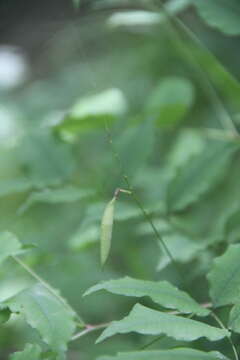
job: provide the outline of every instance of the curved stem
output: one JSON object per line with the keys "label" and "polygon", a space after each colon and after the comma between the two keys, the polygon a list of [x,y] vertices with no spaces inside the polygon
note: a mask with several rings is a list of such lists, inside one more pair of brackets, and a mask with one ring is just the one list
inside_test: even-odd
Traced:
{"label": "curved stem", "polygon": [[35,279],[40,283],[55,297],[69,310],[76,316],[79,322],[79,325],[84,326],[84,323],[80,316],[76,313],[76,312],[67,302],[62,296],[60,296],[58,292],[48,283],[43,279],[33,270],[24,262],[17,256],[15,256],[13,255],[12,257],[15,262],[16,262],[23,268]]}
{"label": "curved stem", "polygon": [[[236,360],[239,360],[239,357],[235,346],[232,340],[231,335],[230,335],[227,337],[229,342],[231,346]],[[227,330],[227,329],[219,317],[218,317],[212,310],[211,315],[216,321],[220,326],[223,329]]]}

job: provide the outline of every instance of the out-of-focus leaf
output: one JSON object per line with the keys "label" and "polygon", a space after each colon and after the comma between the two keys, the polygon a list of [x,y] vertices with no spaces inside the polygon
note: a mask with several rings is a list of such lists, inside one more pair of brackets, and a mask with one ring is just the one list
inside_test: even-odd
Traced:
{"label": "out-of-focus leaf", "polygon": [[240,304],[236,304],[231,310],[229,318],[229,322],[228,324],[229,328],[235,332],[240,333]]}
{"label": "out-of-focus leaf", "polygon": [[230,245],[225,253],[214,261],[214,264],[209,274],[208,273],[208,278],[210,285],[210,295],[213,302],[214,306],[221,306],[231,304],[235,304],[239,302],[240,275],[239,259],[240,255],[240,244]]}
{"label": "out-of-focus leaf", "polygon": [[109,25],[114,27],[119,26],[142,26],[158,24],[161,20],[161,15],[158,14],[153,12],[141,10],[135,10],[137,11],[121,12],[116,12],[108,19],[108,23]]}
{"label": "out-of-focus leaf", "polygon": [[225,356],[218,352],[205,352],[194,349],[186,348],[176,348],[178,349],[162,350],[143,351],[123,353],[119,353],[115,356],[101,356],[96,359],[99,360],[228,360]]}
{"label": "out-of-focus leaf", "polygon": [[[207,246],[205,243],[195,241],[186,234],[178,232],[171,232],[168,234],[163,234],[162,237],[163,240],[167,246],[174,259],[179,262],[184,263],[188,262],[197,256],[202,249]],[[161,253],[159,262],[157,266],[157,270],[160,271],[167,266],[171,262],[169,258],[165,253]],[[161,249],[161,244],[159,244],[159,245]]]}
{"label": "out-of-focus leaf", "polygon": [[129,277],[126,277],[121,279],[108,281],[96,285],[87,290],[84,295],[88,295],[96,291],[104,289],[112,293],[117,294],[128,296],[139,297],[148,296],[155,302],[167,308],[172,309],[176,309],[184,313],[194,313],[200,316],[205,316],[209,314],[208,310],[202,307],[185,292],[181,291],[170,283],[166,281],[154,282],[134,279]]}
{"label": "out-of-focus leaf", "polygon": [[70,239],[69,242],[69,247],[73,250],[75,250],[80,251],[85,249],[94,244],[98,243],[99,239],[99,225],[97,224],[93,224],[89,223],[87,227],[85,226],[80,226],[80,227],[76,232]]}
{"label": "out-of-focus leaf", "polygon": [[72,150],[68,144],[64,144],[54,137],[49,131],[49,129],[42,129],[37,132],[31,133],[23,137],[21,144],[16,149],[16,155],[24,171],[26,176],[33,185],[40,188],[48,186],[58,185],[64,181],[66,181],[73,172],[76,164],[72,152]]}
{"label": "out-of-focus leaf", "polygon": [[51,348],[53,350],[60,354],[66,350],[67,344],[71,337],[75,328],[75,324],[73,319],[74,315],[62,302],[48,291],[40,284],[37,284],[24,290],[3,303],[9,307],[12,312],[23,314],[29,325],[38,331],[42,337],[43,341],[48,344]]}
{"label": "out-of-focus leaf", "polygon": [[199,155],[203,151],[206,144],[206,138],[197,130],[191,129],[187,129],[180,132],[167,156],[166,162],[168,167],[172,167],[175,169],[185,164],[194,156]]}
{"label": "out-of-focus leaf", "polygon": [[0,196],[6,196],[12,194],[23,192],[30,190],[32,186],[31,182],[26,178],[18,178],[14,179],[0,180]]}
{"label": "out-of-focus leaf", "polygon": [[159,335],[164,334],[178,340],[189,341],[193,341],[201,337],[205,337],[212,341],[219,340],[229,335],[227,330],[217,328],[198,321],[170,314],[160,312],[160,311],[153,310],[139,304],[136,304],[128,316],[119,321],[115,321],[109,325],[109,326],[101,335],[97,340],[98,343],[116,334],[123,333],[135,332],[146,335]]}
{"label": "out-of-focus leaf", "polygon": [[31,193],[23,205],[19,208],[18,212],[23,213],[30,208],[33,204],[37,202],[48,203],[52,204],[65,203],[77,201],[84,199],[92,195],[93,191],[89,189],[84,189],[69,185],[70,186],[65,186],[61,188],[53,189],[45,189],[41,191]]}
{"label": "out-of-focus leaf", "polygon": [[101,263],[102,267],[105,263],[108,257],[110,251],[112,238],[112,233],[114,217],[114,209],[116,198],[117,197],[113,197],[113,198],[107,205],[104,211],[101,223],[100,245],[100,251]]}
{"label": "out-of-focus leaf", "polygon": [[21,244],[17,238],[16,236],[9,232],[4,232],[0,233],[0,247],[1,251],[0,252],[0,263],[1,263],[9,257],[9,256],[14,255],[19,252],[21,248]]}
{"label": "out-of-focus leaf", "polygon": [[[123,165],[124,170],[128,176],[132,176],[136,174],[139,169],[144,166],[148,158],[151,154],[153,150],[155,141],[154,132],[155,131],[153,123],[148,119],[130,129],[129,127],[115,143],[115,147]],[[141,139],[141,141],[138,140]]]}
{"label": "out-of-focus leaf", "polygon": [[41,349],[38,345],[34,344],[27,344],[24,350],[20,352],[17,352],[11,355],[9,360],[40,360],[41,358]]}
{"label": "out-of-focus leaf", "polygon": [[240,35],[240,26],[239,22],[240,12],[240,4],[238,0],[210,0],[212,1],[204,0],[191,0],[196,7],[200,16],[205,20],[207,24],[216,28],[229,35]]}
{"label": "out-of-focus leaf", "polygon": [[94,130],[100,128],[105,128],[106,124],[110,123],[117,119],[118,116],[124,114],[127,109],[127,105],[126,100],[122,92],[118,89],[113,88],[105,91],[99,94],[80,99],[80,101],[75,104],[69,112],[64,120],[60,124],[55,127],[55,130],[64,136],[66,136],[69,134],[75,135],[82,132]]}
{"label": "out-of-focus leaf", "polygon": [[192,84],[189,80],[183,78],[175,77],[169,77],[162,80],[150,96],[148,100],[146,105],[146,109],[147,113],[153,114],[156,118],[157,122],[160,126],[171,126],[175,125],[181,121],[187,113],[191,107],[193,103],[194,99],[194,88]]}
{"label": "out-of-focus leaf", "polygon": [[180,168],[168,189],[168,207],[170,211],[178,211],[197,201],[203,194],[214,187],[222,178],[225,174],[230,164],[234,153],[238,150],[239,146],[232,144],[222,142],[209,145],[203,152],[193,158],[181,168]]}
{"label": "out-of-focus leaf", "polygon": [[81,0],[72,0],[75,8],[78,9],[79,8],[81,4]]}
{"label": "out-of-focus leaf", "polygon": [[[160,12],[157,13],[155,12],[143,10],[133,10],[131,11],[125,11],[113,12],[115,13],[109,17],[107,24],[113,27],[124,26],[130,27],[128,26],[142,26],[140,27],[146,26],[159,24],[166,20],[166,16],[164,13]],[[166,9],[171,15],[176,14],[180,12],[186,8],[191,2],[191,0],[169,0],[166,4]],[[113,2],[115,6],[118,2],[122,7],[123,0],[119,1],[105,0],[107,1],[100,1],[100,7],[105,4],[105,6],[109,5]],[[131,5],[131,2],[128,3]]]}

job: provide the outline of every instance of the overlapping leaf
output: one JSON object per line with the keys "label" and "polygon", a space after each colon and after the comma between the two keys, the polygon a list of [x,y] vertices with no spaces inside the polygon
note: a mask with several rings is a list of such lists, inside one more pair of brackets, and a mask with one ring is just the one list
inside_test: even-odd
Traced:
{"label": "overlapping leaf", "polygon": [[240,12],[240,4],[238,0],[210,0],[212,1],[204,0],[191,0],[196,7],[200,15],[209,25],[214,27],[229,35],[240,35],[240,26],[239,22]]}
{"label": "overlapping leaf", "polygon": [[42,337],[43,341],[47,343],[51,348],[59,354],[64,353],[67,347],[67,343],[70,339],[75,328],[75,324],[73,319],[74,315],[62,302],[48,291],[40,284],[37,284],[25,290],[24,290],[5,302],[12,312],[23,314],[30,326],[37,330]]}
{"label": "overlapping leaf", "polygon": [[14,255],[19,252],[21,248],[21,244],[15,235],[14,235],[9,232],[4,232],[0,233],[0,246],[1,250],[0,255],[0,263],[2,262],[9,257],[9,256]]}
{"label": "overlapping leaf", "polygon": [[205,324],[201,322],[186,318],[153,310],[139,304],[136,304],[128,316],[119,321],[114,321],[101,335],[97,340],[98,343],[116,334],[120,334],[132,332],[136,332],[145,335],[159,335],[164,334],[178,340],[189,341],[193,341],[201,337],[205,337],[212,341],[219,340],[229,335],[228,330],[221,329]]}
{"label": "overlapping leaf", "polygon": [[21,207],[19,210],[19,214],[24,212],[35,203],[38,202],[54,204],[72,202],[81,200],[86,198],[92,195],[93,191],[89,189],[84,189],[69,185],[61,188],[53,189],[49,189],[47,188],[41,191],[31,193],[30,195],[25,202]]}
{"label": "overlapping leaf", "polygon": [[198,200],[200,196],[204,194],[207,191],[213,188],[222,178],[231,162],[232,157],[239,147],[228,143],[217,143],[219,142],[210,144],[200,155],[194,157],[177,172],[176,176],[170,184],[168,190],[168,206],[170,211],[179,211]]}
{"label": "overlapping leaf", "polygon": [[205,352],[193,349],[187,348],[177,348],[179,349],[164,350],[142,351],[137,352],[119,353],[115,356],[102,356],[97,358],[97,360],[227,360],[227,358],[218,352]]}
{"label": "overlapping leaf", "polygon": [[157,119],[157,123],[162,126],[172,126],[176,124],[183,119],[191,107],[193,103],[194,97],[194,90],[193,86],[189,80],[183,78],[173,77],[169,77],[161,81],[158,87],[154,90],[147,103],[146,110],[148,113],[154,114]]}
{"label": "overlapping leaf", "polygon": [[17,352],[11,355],[9,359],[10,360],[40,360],[41,358],[41,350],[39,346],[38,345],[28,344],[27,344],[24,350],[20,352]]}
{"label": "overlapping leaf", "polygon": [[202,307],[185,292],[180,290],[175,287],[170,283],[166,281],[162,281],[158,282],[139,280],[127,277],[120,279],[107,281],[103,283],[95,285],[86,291],[84,295],[88,295],[96,291],[104,289],[112,293],[121,295],[137,297],[148,296],[155,302],[167,308],[172,309],[176,309],[184,313],[194,313],[201,316],[205,316],[208,315],[209,311]]}
{"label": "overlapping leaf", "polygon": [[230,245],[226,252],[221,256],[216,259],[212,268],[208,276],[208,278],[210,285],[210,294],[213,302],[215,306],[221,306],[231,304],[239,303],[240,274],[239,260],[240,256],[240,244]]}

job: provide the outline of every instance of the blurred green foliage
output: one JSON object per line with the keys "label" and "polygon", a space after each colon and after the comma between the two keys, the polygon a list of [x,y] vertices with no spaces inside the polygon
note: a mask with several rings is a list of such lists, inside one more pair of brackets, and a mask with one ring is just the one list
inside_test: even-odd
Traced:
{"label": "blurred green foliage", "polygon": [[[178,316],[179,324],[175,328],[139,331],[124,319],[104,331],[113,334],[127,332],[128,328],[147,335],[134,334],[117,336],[93,347],[97,335],[93,332],[74,341],[69,341],[75,328],[73,309],[65,308],[65,298],[80,316],[77,322],[81,332],[81,318],[88,324],[100,324],[123,318],[136,302],[135,298],[122,297],[101,292],[87,297],[81,297],[87,289],[98,282],[127,276],[150,281],[168,281],[186,292],[199,303],[209,303],[212,299],[215,306],[228,305],[215,311],[226,326],[230,305],[234,304],[228,327],[235,331],[233,340],[239,353],[239,273],[237,261],[239,234],[240,207],[239,124],[240,85],[236,77],[235,58],[238,54],[239,38],[229,38],[223,34],[240,35],[240,29],[236,17],[240,10],[237,0],[221,1],[220,6],[217,0],[168,0],[162,6],[161,1],[99,1],[92,2],[88,15],[83,16],[81,23],[69,23],[49,41],[45,52],[39,56],[44,76],[30,78],[17,88],[0,91],[0,156],[1,236],[0,299],[0,321],[1,325],[0,358],[13,360],[64,359],[66,347],[69,342],[66,358],[72,360],[105,359],[106,353],[112,356],[120,352],[116,359],[204,359],[225,359],[216,350],[231,359],[233,350],[226,338],[216,343],[197,338],[203,336],[198,323]],[[117,188],[133,190],[134,196],[119,192],[115,207],[111,249],[106,265],[101,269],[99,250],[101,220],[107,203],[112,199]],[[145,296],[139,300],[137,315],[145,321],[150,313],[154,320],[158,309],[164,311],[165,302],[155,303]],[[213,341],[227,335],[225,330],[216,329],[217,324],[209,317],[201,327],[212,330],[216,337],[208,335]],[[159,352],[134,353],[154,338],[150,335],[161,333],[168,335],[148,348]],[[187,324],[195,324],[198,336],[176,336]],[[48,290],[37,283],[35,272],[52,285]],[[215,298],[223,294],[228,286],[228,302]],[[53,296],[61,293],[64,299],[59,302]],[[188,349],[164,350],[190,346],[194,350]],[[163,242],[174,260],[164,251]],[[81,1],[73,2],[81,10]],[[21,266],[20,256],[27,268]],[[9,308],[13,314],[8,321]],[[140,293],[147,296],[145,288]]]}

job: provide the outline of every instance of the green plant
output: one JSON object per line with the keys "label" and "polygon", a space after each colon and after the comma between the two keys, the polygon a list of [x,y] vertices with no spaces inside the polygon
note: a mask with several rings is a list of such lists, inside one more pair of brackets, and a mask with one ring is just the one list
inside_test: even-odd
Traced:
{"label": "green plant", "polygon": [[[6,338],[13,336],[17,344],[9,356],[9,360],[57,360],[95,357],[99,360],[174,360],[196,360],[239,359],[240,308],[239,181],[240,170],[239,113],[240,86],[238,81],[192,31],[187,15],[193,5],[205,22],[228,35],[240,35],[240,27],[237,16],[240,11],[239,1],[171,0],[163,3],[143,1],[136,5],[140,10],[112,14],[108,24],[142,30],[141,35],[118,34],[120,47],[128,49],[122,58],[110,52],[103,62],[120,68],[112,75],[119,87],[113,86],[109,89],[95,89],[95,95],[72,99],[66,78],[70,77],[73,82],[78,70],[67,69],[58,79],[54,78],[25,90],[25,94],[12,100],[11,94],[5,94],[4,98],[9,107],[21,111],[23,104],[27,107],[23,117],[18,120],[24,131],[15,147],[5,150],[7,161],[3,163],[7,174],[0,179],[0,195],[5,198],[0,237],[2,293],[0,305],[0,321]],[[103,347],[92,347],[92,333],[102,330],[97,343],[119,334],[135,333]],[[107,69],[102,76],[102,61],[89,55],[89,66],[98,66],[100,81],[109,74]],[[67,86],[62,100],[56,98],[54,106],[49,99],[53,93],[59,91],[59,83]],[[125,297],[116,297],[94,293],[102,290]],[[67,110],[57,115],[52,124],[54,110],[63,108]],[[69,300],[65,299],[50,283],[64,291]],[[94,1],[95,8],[106,6],[106,2]],[[36,114],[36,124],[30,121],[32,114]],[[13,167],[8,168],[8,159],[12,159]],[[81,1],[75,1],[75,5],[81,9]],[[23,336],[18,343],[18,334],[22,332]],[[86,68],[80,72],[83,80]],[[25,343],[25,349],[16,352]],[[127,63],[120,69],[123,59]],[[22,319],[31,327],[26,328]],[[229,44],[226,36],[224,44]]]}

